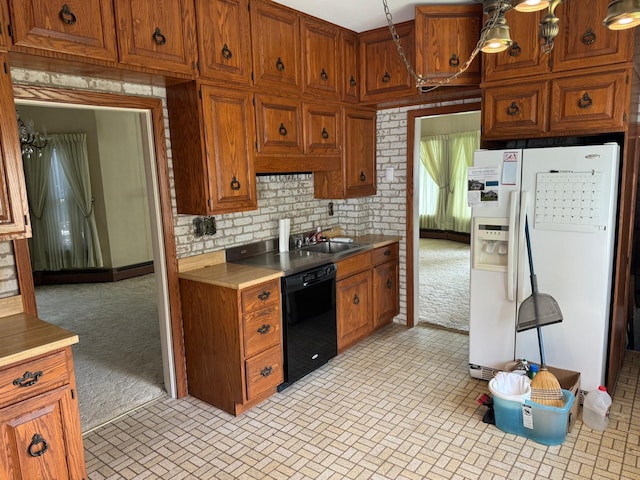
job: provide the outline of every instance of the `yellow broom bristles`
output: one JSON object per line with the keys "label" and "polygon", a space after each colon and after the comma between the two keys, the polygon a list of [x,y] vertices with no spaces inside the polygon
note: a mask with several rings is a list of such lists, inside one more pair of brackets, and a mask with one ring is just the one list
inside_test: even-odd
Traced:
{"label": "yellow broom bristles", "polygon": [[561,387],[556,377],[545,368],[541,368],[539,372],[533,377],[531,384],[531,401],[537,403],[548,406],[559,407],[564,407],[564,400]]}

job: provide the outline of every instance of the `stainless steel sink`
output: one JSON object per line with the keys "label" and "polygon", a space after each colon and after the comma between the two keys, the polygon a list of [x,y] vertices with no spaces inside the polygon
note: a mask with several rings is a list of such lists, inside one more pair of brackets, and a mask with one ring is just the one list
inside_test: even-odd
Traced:
{"label": "stainless steel sink", "polygon": [[338,254],[352,251],[363,248],[367,246],[366,244],[362,244],[351,242],[340,242],[325,241],[314,244],[302,246],[300,250],[321,253],[334,254]]}

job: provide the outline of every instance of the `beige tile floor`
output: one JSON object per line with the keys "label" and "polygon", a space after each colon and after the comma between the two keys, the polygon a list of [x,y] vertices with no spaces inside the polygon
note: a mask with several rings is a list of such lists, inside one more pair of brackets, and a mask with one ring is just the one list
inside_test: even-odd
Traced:
{"label": "beige tile floor", "polygon": [[237,418],[190,397],[178,400],[163,397],[83,436],[90,480],[115,479],[371,479],[640,479],[640,353],[628,352],[613,401],[610,426],[604,433],[591,430],[579,420],[562,445],[547,447],[526,438],[505,433],[481,420],[487,408],[479,405],[477,399],[488,390],[486,382],[469,378],[467,366],[468,337],[462,334],[426,327],[405,328],[394,324],[368,338],[319,369]]}

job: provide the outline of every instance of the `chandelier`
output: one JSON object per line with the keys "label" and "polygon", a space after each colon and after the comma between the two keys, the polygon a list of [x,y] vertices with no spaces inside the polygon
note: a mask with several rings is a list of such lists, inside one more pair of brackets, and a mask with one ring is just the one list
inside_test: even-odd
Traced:
{"label": "chandelier", "polygon": [[21,153],[29,158],[30,158],[33,153],[37,151],[39,156],[42,155],[41,150],[47,146],[48,142],[48,138],[45,136],[34,130],[33,120],[23,121],[20,117],[19,112],[16,111],[17,122],[18,126],[19,138],[21,146]]}
{"label": "chandelier", "polygon": [[[542,41],[541,51],[548,54],[552,51],[555,37],[559,34],[558,18],[555,14],[555,8],[565,0],[483,0],[483,12],[487,16],[487,20],[480,33],[480,37],[469,57],[453,75],[443,79],[431,79],[417,74],[408,60],[400,43],[400,38],[396,31],[386,0],[382,0],[388,25],[397,50],[410,75],[415,79],[416,85],[424,93],[450,83],[466,71],[480,51],[484,53],[497,53],[508,49],[512,43],[509,30],[505,17],[505,13],[512,9],[522,12],[534,12],[547,9],[547,13],[539,23],[539,36]],[[640,0],[610,0],[606,17],[602,23],[612,30],[618,30],[632,28],[640,24]]]}

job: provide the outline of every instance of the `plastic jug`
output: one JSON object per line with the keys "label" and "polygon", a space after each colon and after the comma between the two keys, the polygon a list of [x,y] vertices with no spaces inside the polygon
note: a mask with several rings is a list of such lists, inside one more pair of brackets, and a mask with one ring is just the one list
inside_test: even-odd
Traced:
{"label": "plastic jug", "polygon": [[610,396],[607,391],[605,386],[599,386],[597,390],[592,390],[585,396],[583,404],[583,422],[588,426],[595,430],[603,431],[608,427],[610,408],[612,401]]}

